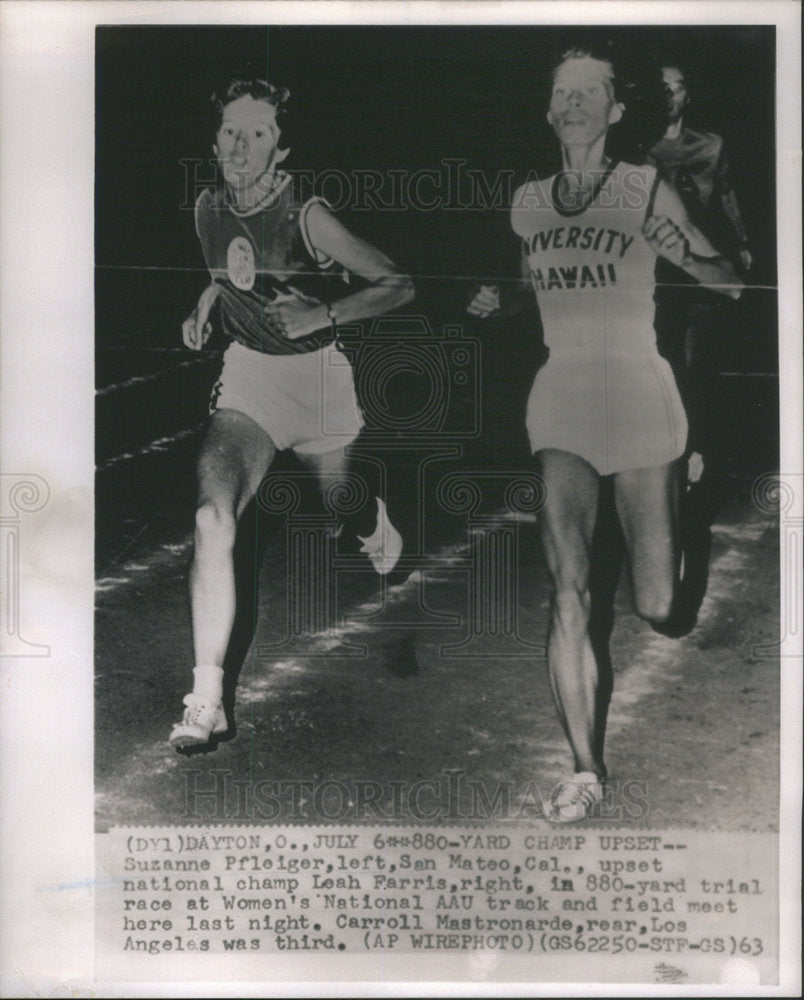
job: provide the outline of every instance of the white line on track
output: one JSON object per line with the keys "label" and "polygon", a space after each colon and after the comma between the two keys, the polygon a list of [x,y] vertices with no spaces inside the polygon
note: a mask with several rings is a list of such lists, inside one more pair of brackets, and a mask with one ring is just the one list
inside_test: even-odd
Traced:
{"label": "white line on track", "polygon": [[105,576],[98,579],[95,586],[96,591],[102,593],[114,592],[135,582],[142,583],[142,577],[137,578],[137,573],[151,572],[159,566],[177,559],[182,559],[192,546],[192,538],[188,537],[184,542],[177,544],[163,544],[150,555],[148,564],[143,564],[132,561],[126,562],[117,568],[117,576]]}
{"label": "white line on track", "polygon": [[181,368],[194,367],[209,361],[209,357],[195,357],[162,370],[142,376],[133,376],[119,383],[113,383],[96,390],[96,397],[102,397],[117,391],[123,390],[163,378],[171,376]]}
{"label": "white line on track", "polygon": [[194,426],[155,440],[137,449],[117,455],[98,464],[96,468],[96,472],[102,472],[135,458],[155,453],[161,453],[167,451],[171,445],[191,437],[199,432],[205,425],[206,421],[201,421]]}

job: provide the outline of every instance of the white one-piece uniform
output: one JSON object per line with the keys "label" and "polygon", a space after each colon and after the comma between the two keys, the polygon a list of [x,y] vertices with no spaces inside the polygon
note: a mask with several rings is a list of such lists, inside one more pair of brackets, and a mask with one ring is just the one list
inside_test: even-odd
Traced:
{"label": "white one-piece uniform", "polygon": [[561,175],[525,184],[517,190],[511,212],[512,227],[521,239],[539,305],[549,359],[537,375],[528,400],[526,424],[532,450],[555,448],[579,455],[603,475],[633,469],[663,465],[679,457],[686,447],[687,421],[671,368],[657,351],[654,327],[654,273],[656,256],[642,235],[643,222],[652,209],[657,177],[654,167],[613,163],[587,201],[570,211],[555,202]]}

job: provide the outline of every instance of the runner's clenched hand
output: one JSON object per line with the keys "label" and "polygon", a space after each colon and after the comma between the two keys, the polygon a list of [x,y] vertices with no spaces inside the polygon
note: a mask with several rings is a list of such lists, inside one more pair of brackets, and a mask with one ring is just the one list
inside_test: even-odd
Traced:
{"label": "runner's clenched hand", "polygon": [[216,283],[212,283],[202,292],[196,307],[182,325],[182,334],[184,345],[193,350],[200,350],[204,347],[212,333],[212,325],[208,319],[211,309],[218,297],[220,289]]}
{"label": "runner's clenched hand", "polygon": [[326,327],[329,322],[326,307],[319,304],[313,305],[306,303],[296,296],[297,295],[279,295],[272,301],[263,307],[265,327],[272,333],[293,340],[303,337]]}

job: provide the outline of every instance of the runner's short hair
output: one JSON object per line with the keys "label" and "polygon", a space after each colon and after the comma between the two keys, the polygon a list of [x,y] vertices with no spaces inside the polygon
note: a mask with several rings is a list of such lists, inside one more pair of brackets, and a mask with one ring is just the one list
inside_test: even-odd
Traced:
{"label": "runner's short hair", "polygon": [[611,72],[611,83],[614,95],[615,101],[623,100],[623,83],[618,72],[620,58],[616,44],[612,40],[596,41],[585,39],[578,39],[573,41],[567,46],[556,50],[556,56],[553,61],[552,76],[554,80],[556,71],[567,60],[574,59],[591,58],[609,65]]}
{"label": "runner's short hair", "polygon": [[653,56],[653,64],[660,76],[662,69],[671,67],[679,70],[684,78],[685,86],[689,84],[689,76],[687,62],[677,52],[667,51],[663,51]]}
{"label": "runner's short hair", "polygon": [[253,71],[250,67],[246,67],[240,72],[234,73],[224,80],[221,85],[217,87],[211,96],[212,104],[220,116],[225,106],[243,96],[250,96],[256,100],[262,100],[275,107],[277,116],[286,112],[285,105],[291,95],[287,87],[273,84]]}

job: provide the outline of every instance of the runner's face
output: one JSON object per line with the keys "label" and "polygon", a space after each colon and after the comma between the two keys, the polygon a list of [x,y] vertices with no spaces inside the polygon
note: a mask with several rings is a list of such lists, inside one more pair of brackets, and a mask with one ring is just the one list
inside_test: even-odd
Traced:
{"label": "runner's face", "polygon": [[665,90],[667,119],[670,124],[676,122],[682,117],[687,101],[687,91],[683,74],[677,67],[662,67],[662,78]]}
{"label": "runner's face", "polygon": [[216,143],[213,148],[226,182],[240,189],[251,187],[269,167],[275,158],[280,133],[276,121],[276,109],[265,101],[255,99],[249,95],[245,95],[226,105],[223,110],[221,125],[218,129]]}
{"label": "runner's face", "polygon": [[554,73],[553,89],[547,117],[562,144],[566,147],[591,145],[607,132],[609,126],[620,119],[624,106],[615,102],[611,80],[611,68],[607,63],[588,57],[566,59]]}

